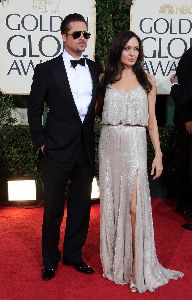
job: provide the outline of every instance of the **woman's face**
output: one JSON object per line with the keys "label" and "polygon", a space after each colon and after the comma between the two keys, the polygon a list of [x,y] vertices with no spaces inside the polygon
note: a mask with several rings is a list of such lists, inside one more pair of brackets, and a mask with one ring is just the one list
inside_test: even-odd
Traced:
{"label": "woman's face", "polygon": [[124,66],[131,67],[135,64],[138,58],[139,54],[139,43],[137,39],[138,38],[132,37],[126,44],[124,48],[123,49],[121,56],[121,62]]}

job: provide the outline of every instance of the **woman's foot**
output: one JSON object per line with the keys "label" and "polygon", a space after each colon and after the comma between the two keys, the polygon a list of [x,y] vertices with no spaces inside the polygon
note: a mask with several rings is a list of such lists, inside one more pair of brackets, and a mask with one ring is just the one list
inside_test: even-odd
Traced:
{"label": "woman's foot", "polygon": [[135,284],[131,278],[129,284],[129,285],[131,292],[137,292],[138,290],[137,289],[136,282]]}

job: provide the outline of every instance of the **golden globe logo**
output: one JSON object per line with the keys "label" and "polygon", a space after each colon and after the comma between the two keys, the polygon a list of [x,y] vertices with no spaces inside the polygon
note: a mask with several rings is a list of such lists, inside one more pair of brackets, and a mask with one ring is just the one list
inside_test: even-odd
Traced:
{"label": "golden globe logo", "polygon": [[[22,59],[18,60],[14,60],[7,73],[8,76],[11,72],[16,71],[21,75],[22,73],[26,75],[28,74],[30,68],[34,69],[34,63],[32,58],[41,58],[38,62],[42,62],[42,58],[51,58],[57,56],[61,51],[62,47],[62,43],[61,39],[54,35],[55,32],[60,32],[60,24],[62,20],[62,16],[46,16],[40,15],[38,16],[30,14],[25,15],[15,14],[9,14],[6,18],[6,24],[7,28],[11,31],[13,35],[8,38],[7,45],[7,49],[9,54],[13,57],[21,58],[26,57],[31,58],[27,63],[27,65],[24,64]],[[43,33],[43,36],[39,37],[35,44],[33,40],[33,33],[36,31]],[[18,33],[23,31],[27,34]]]}
{"label": "golden globe logo", "polygon": [[192,46],[192,7],[191,0],[172,0],[167,4],[161,0],[149,0],[145,2],[145,6],[142,5],[143,1],[141,0],[135,0],[131,10],[131,29],[137,33],[143,42],[145,58],[144,67],[147,72],[154,75],[156,77],[157,85],[157,90],[159,94],[170,94],[170,83],[169,79],[172,74],[175,73],[178,62],[183,53],[190,47]]}
{"label": "golden globe logo", "polygon": [[89,28],[91,35],[85,54],[92,59],[94,58],[95,44],[95,21],[96,17],[95,8],[95,1],[91,0],[80,0],[82,1],[71,0],[70,2],[57,0],[42,1],[40,0],[29,0],[25,1],[21,0],[7,0],[6,2],[0,3],[0,23],[2,30],[0,31],[1,47],[1,52],[0,61],[1,65],[0,72],[0,88],[3,92],[13,94],[29,94],[35,66],[40,63],[58,56],[63,50],[63,44],[60,32],[60,23],[67,14],[77,12],[83,15],[88,20]]}

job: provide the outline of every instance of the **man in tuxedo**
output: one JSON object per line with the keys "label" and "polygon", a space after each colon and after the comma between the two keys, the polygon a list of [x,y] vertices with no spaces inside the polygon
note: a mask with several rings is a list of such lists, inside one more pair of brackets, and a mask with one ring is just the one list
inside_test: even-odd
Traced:
{"label": "man in tuxedo", "polygon": [[[35,69],[31,91],[28,101],[28,117],[31,134],[33,142],[38,146],[43,154],[42,167],[43,171],[44,193],[44,211],[42,231],[42,254],[43,258],[42,279],[48,280],[54,277],[59,262],[61,258],[61,254],[58,247],[60,236],[60,226],[63,218],[64,210],[64,200],[67,192],[67,217],[62,260],[63,264],[74,267],[77,271],[89,274],[94,273],[94,270],[83,261],[82,252],[82,248],[85,242],[87,235],[90,215],[91,193],[91,187],[93,175],[94,161],[94,129],[95,105],[98,82],[98,73],[96,63],[83,57],[83,53],[86,47],[90,34],[87,30],[87,23],[82,15],[75,13],[65,17],[61,24],[61,33],[64,44],[64,52],[59,56],[47,62],[37,65]],[[42,126],[42,117],[45,104],[49,107],[45,127]]]}
{"label": "man in tuxedo", "polygon": [[[177,134],[177,138],[178,168],[178,197],[177,208],[182,212],[188,215],[192,215],[192,46],[183,54],[179,62],[177,69],[176,74],[172,75],[170,79],[172,84],[171,91],[171,95],[175,103],[175,113],[174,118]],[[182,226],[186,229],[192,230],[192,224],[185,224]]]}

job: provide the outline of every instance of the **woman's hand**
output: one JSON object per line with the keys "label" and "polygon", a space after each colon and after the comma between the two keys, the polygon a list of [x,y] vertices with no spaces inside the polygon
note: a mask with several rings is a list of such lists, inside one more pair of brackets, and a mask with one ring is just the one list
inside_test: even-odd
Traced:
{"label": "woman's hand", "polygon": [[158,178],[159,178],[162,173],[163,169],[162,158],[162,154],[158,154],[157,156],[156,154],[152,164],[151,175],[153,176],[153,180],[157,179]]}

